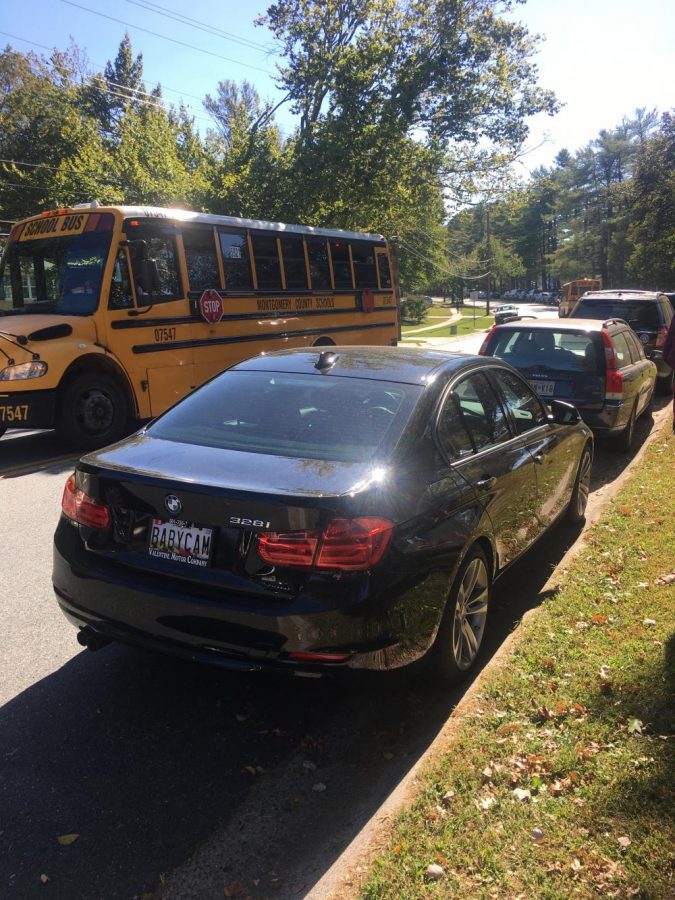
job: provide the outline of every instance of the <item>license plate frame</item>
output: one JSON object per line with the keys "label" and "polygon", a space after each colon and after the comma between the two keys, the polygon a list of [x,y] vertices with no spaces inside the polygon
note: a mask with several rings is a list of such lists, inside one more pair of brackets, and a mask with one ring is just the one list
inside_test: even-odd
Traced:
{"label": "license plate frame", "polygon": [[532,388],[542,397],[553,397],[555,390],[555,382],[549,381],[530,380],[529,383]]}
{"label": "license plate frame", "polygon": [[174,519],[162,519],[152,517],[148,533],[147,553],[150,557],[161,559],[197,568],[207,568],[210,564],[213,547],[213,529],[184,520]]}

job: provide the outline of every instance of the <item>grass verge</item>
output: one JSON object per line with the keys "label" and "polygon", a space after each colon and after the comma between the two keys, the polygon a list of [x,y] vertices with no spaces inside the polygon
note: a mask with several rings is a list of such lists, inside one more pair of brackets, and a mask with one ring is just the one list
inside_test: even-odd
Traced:
{"label": "grass verge", "polygon": [[[491,327],[494,323],[494,316],[477,315],[474,320],[472,315],[466,313],[466,308],[463,309],[463,318],[452,325],[441,325],[434,329],[429,328],[422,332],[419,331],[420,327],[425,327],[424,323],[414,326],[403,326],[402,331],[402,336],[414,337],[419,335],[421,337],[446,337],[457,334],[458,335],[468,334],[477,331],[483,331]],[[451,332],[451,328],[456,328],[456,332]]]}
{"label": "grass verge", "polygon": [[[675,527],[675,439],[664,432],[651,444],[641,465],[600,521],[584,535],[585,547],[567,571],[562,571],[536,614],[528,619],[509,659],[487,675],[449,750],[423,774],[417,802],[397,819],[386,851],[374,861],[361,892],[364,898],[472,897],[499,898],[626,897],[659,898],[674,897],[674,803],[675,647]],[[428,866],[438,866],[434,881]]]}

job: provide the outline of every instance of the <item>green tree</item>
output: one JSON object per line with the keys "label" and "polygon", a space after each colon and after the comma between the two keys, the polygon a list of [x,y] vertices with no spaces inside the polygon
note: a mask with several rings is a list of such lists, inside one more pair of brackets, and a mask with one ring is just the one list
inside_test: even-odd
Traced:
{"label": "green tree", "polygon": [[633,221],[628,234],[634,247],[629,260],[629,269],[640,285],[672,290],[675,283],[675,112],[663,114],[659,131],[643,141],[638,152],[632,189]]}

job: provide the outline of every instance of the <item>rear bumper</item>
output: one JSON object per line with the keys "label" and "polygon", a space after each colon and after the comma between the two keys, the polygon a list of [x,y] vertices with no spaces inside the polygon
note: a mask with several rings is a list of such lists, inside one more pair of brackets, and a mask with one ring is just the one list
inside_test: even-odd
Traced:
{"label": "rear bumper", "polygon": [[[104,565],[83,547],[77,528],[62,521],[55,536],[53,581],[56,598],[63,613],[78,628],[88,627],[112,640],[196,661],[242,671],[275,671],[289,674],[320,673],[342,668],[382,670],[402,666],[422,656],[433,639],[437,623],[413,638],[401,632],[405,618],[400,611],[409,601],[404,587],[371,597],[367,575],[341,592],[288,598],[272,602],[267,598],[220,597],[208,599],[190,592],[189,583],[173,578],[160,578],[123,567]],[[297,662],[288,657],[290,653],[345,653],[346,660],[338,662]],[[417,596],[422,585],[413,588]]]}
{"label": "rear bumper", "polygon": [[589,410],[578,404],[577,408],[584,422],[598,435],[607,435],[619,432],[626,426],[630,412],[626,405],[623,401],[612,401],[607,403],[599,410]]}

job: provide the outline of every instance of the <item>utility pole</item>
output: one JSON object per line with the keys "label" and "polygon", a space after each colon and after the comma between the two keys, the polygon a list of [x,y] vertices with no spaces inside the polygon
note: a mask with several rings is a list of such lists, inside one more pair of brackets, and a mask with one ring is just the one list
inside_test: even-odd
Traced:
{"label": "utility pole", "polygon": [[490,232],[490,211],[489,206],[486,205],[486,246],[487,262],[486,285],[486,315],[490,315],[490,286],[491,255]]}

